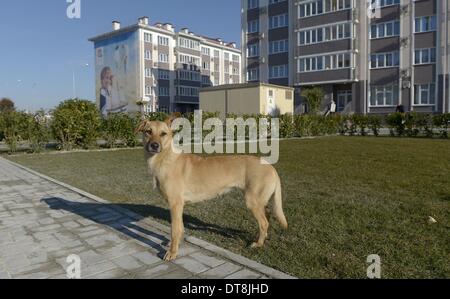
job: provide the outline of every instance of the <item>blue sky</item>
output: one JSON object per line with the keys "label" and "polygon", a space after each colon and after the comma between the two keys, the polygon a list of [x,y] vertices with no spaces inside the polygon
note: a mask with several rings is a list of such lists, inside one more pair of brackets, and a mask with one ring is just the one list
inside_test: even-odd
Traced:
{"label": "blue sky", "polygon": [[[76,95],[81,98],[95,100],[94,73],[94,54],[93,45],[86,39],[111,30],[111,21],[116,19],[122,22],[123,26],[136,23],[138,18],[145,15],[149,17],[152,24],[157,21],[173,23],[177,28],[188,27],[192,31],[204,35],[222,38],[227,41],[236,41],[240,45],[240,0],[234,0],[103,0],[81,0],[81,20],[68,19],[65,12],[69,4],[64,0],[1,0],[0,5],[0,97],[10,97],[19,109],[33,111],[40,108],[51,109],[64,99],[71,98],[73,94],[72,79],[74,72],[76,80]],[[206,18],[202,16],[207,14],[212,18]]]}

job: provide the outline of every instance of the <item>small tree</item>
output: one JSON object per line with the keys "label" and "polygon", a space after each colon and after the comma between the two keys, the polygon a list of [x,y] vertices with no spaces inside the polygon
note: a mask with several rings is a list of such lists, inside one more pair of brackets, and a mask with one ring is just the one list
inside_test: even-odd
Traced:
{"label": "small tree", "polygon": [[308,88],[302,91],[301,96],[306,99],[305,100],[309,109],[311,114],[317,114],[320,110],[321,105],[324,98],[325,94],[322,88],[318,87],[314,87],[312,88]]}
{"label": "small tree", "polygon": [[4,112],[15,111],[15,105],[13,101],[7,98],[2,98],[0,101],[0,113]]}
{"label": "small tree", "polygon": [[35,153],[40,152],[44,149],[50,138],[49,122],[45,115],[45,111],[41,110],[35,114],[24,114],[20,126],[21,137],[25,140],[28,140],[31,150],[31,151]]}
{"label": "small tree", "polygon": [[3,131],[5,141],[8,146],[10,153],[14,153],[17,151],[17,147],[21,137],[20,138],[21,128],[21,124],[24,118],[25,118],[24,113],[13,111],[9,111],[1,113],[2,122],[1,120]]}
{"label": "small tree", "polygon": [[55,138],[65,150],[70,150],[76,146],[80,146],[84,148],[88,148],[94,144],[99,133],[99,129],[101,125],[100,113],[94,103],[86,100],[75,99],[71,99],[61,103],[53,112],[53,118],[51,127]]}
{"label": "small tree", "polygon": [[107,118],[103,119],[102,124],[102,136],[106,139],[108,147],[113,148],[115,147],[117,141],[119,140],[123,141],[126,145],[131,147],[135,146],[137,142],[136,140],[135,129],[138,124],[139,118],[133,117],[123,113],[112,113],[114,114],[109,114]]}

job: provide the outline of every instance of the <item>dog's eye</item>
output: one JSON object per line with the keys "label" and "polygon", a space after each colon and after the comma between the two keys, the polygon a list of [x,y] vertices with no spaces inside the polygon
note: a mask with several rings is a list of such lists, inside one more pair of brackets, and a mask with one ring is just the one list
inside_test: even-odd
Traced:
{"label": "dog's eye", "polygon": [[145,133],[148,135],[152,135],[152,130],[147,130]]}
{"label": "dog's eye", "polygon": [[162,132],[160,136],[163,137],[167,135],[167,133],[166,132]]}

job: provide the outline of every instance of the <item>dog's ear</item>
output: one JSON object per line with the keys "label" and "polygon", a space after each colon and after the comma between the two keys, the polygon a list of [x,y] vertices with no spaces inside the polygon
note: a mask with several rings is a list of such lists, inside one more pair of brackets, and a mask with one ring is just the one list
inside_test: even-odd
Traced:
{"label": "dog's ear", "polygon": [[166,119],[165,122],[168,126],[170,129],[171,127],[171,126],[174,120],[176,120],[176,119],[181,117],[182,116],[181,113],[177,112],[175,112]]}
{"label": "dog's ear", "polygon": [[148,124],[148,120],[145,120],[141,122],[137,128],[136,127],[135,134],[136,134],[144,132],[144,130],[147,124]]}

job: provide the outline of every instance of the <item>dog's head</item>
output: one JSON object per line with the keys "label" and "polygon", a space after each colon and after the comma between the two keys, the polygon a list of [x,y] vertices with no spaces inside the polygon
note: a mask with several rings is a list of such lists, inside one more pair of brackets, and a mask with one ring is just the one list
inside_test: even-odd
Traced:
{"label": "dog's head", "polygon": [[180,113],[176,113],[168,117],[164,122],[158,121],[152,121],[146,120],[142,121],[136,130],[136,134],[140,133],[144,133],[144,147],[147,152],[152,155],[156,155],[166,150],[171,150],[171,145],[173,138],[173,133],[171,127],[174,120],[182,116]]}

